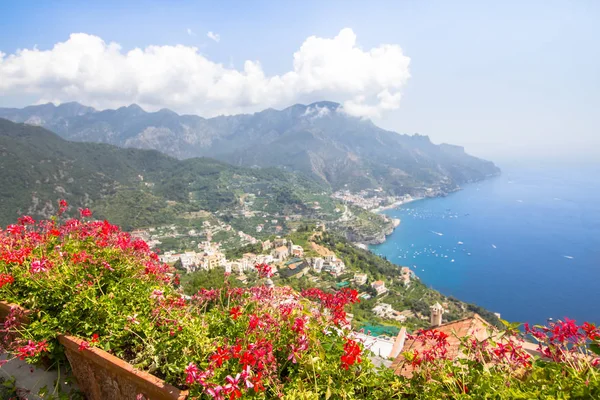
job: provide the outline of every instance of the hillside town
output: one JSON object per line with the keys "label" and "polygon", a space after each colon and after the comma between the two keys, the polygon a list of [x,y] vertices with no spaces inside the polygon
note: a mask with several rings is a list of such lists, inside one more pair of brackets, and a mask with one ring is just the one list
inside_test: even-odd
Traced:
{"label": "hillside town", "polygon": [[244,253],[241,258],[229,260],[221,249],[219,243],[213,243],[209,241],[204,241],[198,244],[198,251],[188,251],[179,253],[168,251],[158,257],[163,263],[174,264],[179,262],[184,270],[189,273],[201,270],[209,271],[217,267],[223,267],[225,272],[241,275],[245,272],[253,270],[256,264],[268,264],[277,268],[276,273],[284,277],[300,277],[306,274],[309,268],[318,273],[327,273],[334,277],[340,276],[346,269],[344,262],[333,255],[327,255],[323,257],[304,257],[304,248],[299,245],[295,245],[291,240],[278,237],[272,241],[268,240],[260,242],[264,254]]}

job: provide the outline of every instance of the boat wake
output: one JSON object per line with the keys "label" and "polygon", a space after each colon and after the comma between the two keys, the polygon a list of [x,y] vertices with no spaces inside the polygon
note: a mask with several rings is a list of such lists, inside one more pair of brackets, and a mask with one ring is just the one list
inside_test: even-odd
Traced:
{"label": "boat wake", "polygon": [[431,232],[439,236],[443,236],[443,233],[432,231]]}

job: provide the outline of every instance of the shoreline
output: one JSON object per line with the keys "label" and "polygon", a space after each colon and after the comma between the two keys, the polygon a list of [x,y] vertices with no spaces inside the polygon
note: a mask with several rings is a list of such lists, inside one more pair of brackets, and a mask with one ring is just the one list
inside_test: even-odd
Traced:
{"label": "shoreline", "polygon": [[386,206],[378,207],[369,211],[378,214],[382,213],[384,211],[397,208],[405,204],[406,204],[421,200],[426,199],[426,197],[417,197],[407,200],[402,200],[398,201]]}

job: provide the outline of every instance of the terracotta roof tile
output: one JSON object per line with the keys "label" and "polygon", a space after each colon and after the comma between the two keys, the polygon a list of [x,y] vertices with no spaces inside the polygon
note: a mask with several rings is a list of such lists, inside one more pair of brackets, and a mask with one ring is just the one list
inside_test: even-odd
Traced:
{"label": "terracotta roof tile", "polygon": [[[470,336],[479,340],[484,340],[490,336],[489,330],[492,326],[477,314],[472,315],[474,316],[443,324],[433,329],[443,332],[448,335],[448,358],[453,359],[459,356],[460,344],[460,337]],[[404,363],[404,355],[400,353],[393,363],[391,367],[396,374],[411,377],[414,369],[409,363]],[[414,339],[407,339],[401,352],[410,352],[416,350],[421,352],[429,347],[422,344]]]}

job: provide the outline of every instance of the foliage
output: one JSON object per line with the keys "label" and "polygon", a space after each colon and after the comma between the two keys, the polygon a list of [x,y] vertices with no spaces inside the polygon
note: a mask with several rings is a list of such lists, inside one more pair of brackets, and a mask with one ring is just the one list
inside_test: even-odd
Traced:
{"label": "foliage", "polygon": [[[84,208],[81,219],[59,217],[37,222],[27,215],[0,233],[0,296],[29,310],[30,323],[24,326],[19,323],[19,309],[14,308],[3,326],[3,342],[17,357],[33,362],[64,357],[56,339],[58,333],[67,333],[85,339],[80,351],[92,346],[98,346],[180,387],[188,387],[195,394],[219,398],[223,394],[253,393],[260,398],[295,393],[307,398],[350,391],[366,395],[379,380],[369,362],[360,358],[360,345],[351,339],[346,328],[344,306],[356,300],[356,292],[350,291],[333,296],[322,294],[320,306],[289,288],[270,288],[259,286],[247,289],[235,288],[226,281],[221,289],[201,289],[189,300],[176,289],[179,280],[166,265],[161,264],[143,241],[134,239],[106,221],[90,221],[91,212]],[[266,273],[271,269],[260,265],[259,272]],[[61,213],[68,208],[66,202],[61,202]],[[385,394],[387,388],[377,389]],[[372,382],[366,385],[361,380]]]}
{"label": "foliage", "polygon": [[[85,338],[80,351],[96,345],[190,392],[199,398],[234,399],[239,397],[305,399],[395,399],[486,398],[509,399],[542,398],[597,398],[600,394],[600,330],[592,324],[576,325],[574,321],[560,321],[548,327],[525,325],[525,334],[518,330],[519,324],[506,324],[505,331],[493,330],[485,340],[472,337],[460,338],[460,355],[453,353],[448,335],[436,330],[416,331],[412,338],[419,348],[407,348],[395,370],[411,367],[411,377],[396,376],[390,368],[374,369],[363,345],[353,337],[346,320],[347,306],[357,303],[357,291],[350,289],[328,292],[312,288],[299,293],[288,287],[270,287],[263,285],[247,288],[233,288],[225,274],[221,288],[201,289],[191,297],[183,296],[178,286],[178,278],[168,266],[161,264],[143,241],[134,239],[106,221],[90,221],[91,211],[82,209],[80,218],[64,218],[67,202],[61,202],[58,217],[37,222],[27,215],[0,232],[0,296],[27,309],[30,323],[22,326],[19,308],[13,308],[0,331],[3,345],[17,357],[33,362],[64,357],[55,337],[61,332]],[[524,334],[538,341],[541,358],[534,358],[524,351]],[[268,265],[259,265],[256,272],[264,279],[273,271]]]}
{"label": "foliage", "polygon": [[[94,207],[97,216],[105,218],[127,230],[169,223],[186,213],[200,210],[221,211],[237,207],[243,194],[252,192],[269,205],[267,210],[260,211],[312,214],[312,210],[305,209],[303,202],[317,193],[328,192],[327,187],[301,175],[274,168],[261,169],[237,167],[207,158],[178,160],[153,150],[123,149],[106,144],[69,142],[42,128],[0,119],[0,147],[3,153],[0,159],[0,188],[0,224],[8,224],[24,213],[37,217],[49,218],[56,210],[54,201],[64,198],[76,207]],[[318,198],[322,201],[331,201],[327,195]]]}
{"label": "foliage", "polygon": [[202,269],[185,275],[182,278],[182,286],[185,293],[193,295],[204,289],[222,289],[226,284],[230,287],[239,287],[241,286],[236,279],[224,280],[225,271],[224,268],[218,267],[208,271]]}
{"label": "foliage", "polygon": [[225,254],[226,258],[230,260],[234,260],[242,258],[243,254],[248,253],[260,254],[263,253],[262,244],[258,242],[254,244],[250,244],[243,246],[231,249],[226,250]]}

